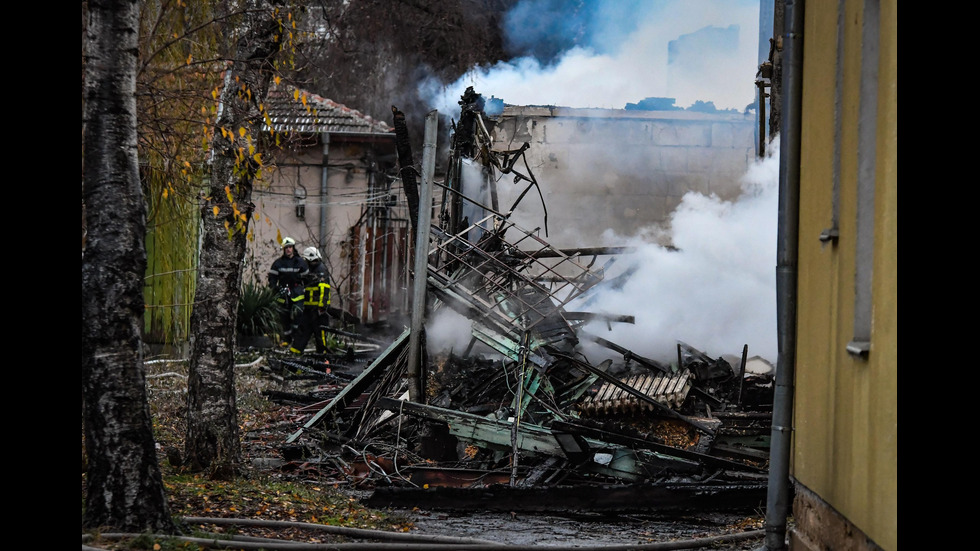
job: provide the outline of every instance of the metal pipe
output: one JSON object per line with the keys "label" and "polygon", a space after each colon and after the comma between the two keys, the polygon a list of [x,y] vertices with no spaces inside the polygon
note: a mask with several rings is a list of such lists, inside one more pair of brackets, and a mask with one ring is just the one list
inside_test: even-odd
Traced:
{"label": "metal pipe", "polygon": [[330,132],[322,132],[322,142],[323,146],[322,153],[322,164],[320,188],[320,214],[318,240],[317,246],[322,252],[326,252],[327,220],[327,199],[328,165],[330,141]]}
{"label": "metal pipe", "polygon": [[787,517],[791,506],[790,497],[789,464],[791,455],[793,410],[795,375],[797,279],[799,208],[801,121],[804,9],[804,0],[785,0],[784,25],[784,65],[782,75],[783,90],[781,108],[780,140],[779,191],[776,282],[777,286],[777,318],[778,354],[773,411],[764,549],[775,551],[785,549]]}

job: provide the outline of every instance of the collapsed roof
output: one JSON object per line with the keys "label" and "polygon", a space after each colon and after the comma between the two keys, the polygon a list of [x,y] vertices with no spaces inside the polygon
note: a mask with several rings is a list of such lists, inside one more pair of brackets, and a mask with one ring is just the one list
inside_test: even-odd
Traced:
{"label": "collapsed roof", "polygon": [[[510,151],[494,150],[482,97],[471,88],[462,96],[460,121],[454,125],[447,172],[438,222],[420,230],[428,232],[423,318],[448,308],[468,321],[472,339],[465,351],[426,349],[424,326],[408,328],[330,396],[286,442],[301,449],[306,462],[315,461],[337,475],[355,476],[375,486],[372,505],[398,505],[422,498],[433,508],[443,496],[453,508],[469,503],[492,507],[485,498],[464,497],[458,491],[492,487],[509,491],[580,488],[564,497],[502,498],[501,508],[585,507],[610,509],[641,506],[758,507],[765,497],[773,384],[771,373],[746,372],[747,346],[738,365],[678,342],[676,363],[663,364],[583,330],[585,322],[601,319],[609,323],[632,323],[634,318],[565,310],[566,305],[603,281],[604,268],[594,268],[597,258],[629,253],[625,247],[554,249],[534,230],[519,227],[508,218],[537,183],[523,156],[529,145]],[[503,173],[528,186],[514,205],[501,209],[494,184]],[[579,346],[586,342],[598,344],[608,354],[597,363],[586,358]],[[599,488],[645,488],[628,497],[593,494]],[[289,369],[306,360],[306,372],[318,373],[317,357],[283,361]],[[464,166],[480,167],[480,182],[465,182]],[[454,487],[456,493],[432,493],[435,487]],[[413,340],[421,343],[416,355],[410,353]],[[418,357],[418,370],[409,367],[412,357]]]}

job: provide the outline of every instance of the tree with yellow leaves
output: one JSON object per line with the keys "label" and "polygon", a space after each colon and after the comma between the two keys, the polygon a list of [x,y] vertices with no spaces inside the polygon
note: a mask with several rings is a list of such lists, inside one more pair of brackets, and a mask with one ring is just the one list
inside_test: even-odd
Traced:
{"label": "tree with yellow leaves", "polygon": [[262,131],[266,118],[263,102],[278,61],[289,44],[295,24],[290,13],[283,10],[282,0],[248,0],[241,27],[243,33],[237,37],[234,56],[225,72],[210,149],[209,180],[201,210],[202,238],[193,312],[191,318],[191,344],[185,460],[192,470],[206,471],[214,478],[228,479],[238,475],[240,449],[234,381],[235,330],[248,228],[253,212],[251,198],[253,186],[263,167],[259,143],[271,136],[271,130]]}

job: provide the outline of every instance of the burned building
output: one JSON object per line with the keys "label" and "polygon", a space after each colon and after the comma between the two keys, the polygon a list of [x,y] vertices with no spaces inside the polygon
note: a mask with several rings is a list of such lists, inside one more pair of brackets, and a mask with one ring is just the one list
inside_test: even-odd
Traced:
{"label": "burned building", "polygon": [[[527,160],[528,142],[508,150],[493,146],[493,121],[484,112],[486,101],[471,88],[461,98],[462,113],[453,124],[445,180],[437,183],[423,166],[422,190],[433,185],[442,189],[431,223],[421,223],[417,265],[426,271],[413,274],[423,299],[414,303],[413,324],[326,395],[321,393],[317,409],[286,442],[291,454],[323,468],[327,476],[361,477],[374,487],[371,505],[404,505],[423,498],[428,507],[446,506],[540,510],[557,507],[593,509],[699,507],[757,507],[764,502],[772,399],[772,375],[746,372],[747,346],[736,363],[678,341],[675,360],[665,364],[584,330],[585,322],[634,323],[632,316],[568,310],[569,303],[603,284],[608,259],[630,252],[620,247],[555,248],[542,236],[541,227],[526,228],[511,219],[524,200],[541,200],[541,186]],[[438,349],[427,345],[425,319],[452,310],[469,329],[470,343],[461,349]],[[344,359],[333,359],[329,375],[316,355],[278,360],[281,368],[337,378],[344,370]],[[522,189],[514,202],[503,203],[496,186],[502,175]],[[583,353],[585,342],[604,352]]]}
{"label": "burned building", "polygon": [[[526,142],[529,146],[525,154],[537,178],[546,183],[541,190],[543,201],[525,201],[510,219],[529,228],[541,224],[547,214],[549,242],[558,247],[577,247],[583,241],[593,245],[616,245],[602,242],[602,230],[611,229],[619,235],[633,235],[646,226],[666,222],[687,192],[696,192],[732,201],[742,193],[738,181],[756,157],[754,113],[707,113],[685,110],[609,109],[504,105],[487,118],[494,123],[490,130],[496,149],[516,149]],[[506,178],[500,184],[499,195],[513,200],[524,188],[510,185]]]}

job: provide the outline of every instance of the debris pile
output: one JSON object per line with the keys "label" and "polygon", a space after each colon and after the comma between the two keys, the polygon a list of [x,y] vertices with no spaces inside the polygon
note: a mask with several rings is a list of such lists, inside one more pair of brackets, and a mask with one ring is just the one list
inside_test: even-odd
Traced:
{"label": "debris pile", "polygon": [[[502,173],[528,185],[521,198],[538,185],[525,160],[523,171],[515,168],[529,145],[513,151],[494,151],[488,129],[494,123],[483,114],[483,99],[470,88],[461,98],[462,114],[454,129],[446,178],[439,221],[428,230],[424,319],[448,308],[467,321],[472,338],[465,350],[432,350],[426,343],[424,326],[405,329],[381,351],[353,353],[327,364],[315,355],[273,360],[281,370],[323,379],[317,394],[300,406],[310,415],[285,444],[291,458],[318,469],[324,479],[364,485],[373,490],[368,505],[523,510],[586,509],[597,510],[758,508],[765,500],[773,386],[772,373],[747,372],[747,345],[737,362],[714,357],[679,341],[675,363],[663,364],[583,330],[586,322],[633,323],[632,317],[568,311],[565,306],[602,282],[605,268],[593,268],[597,258],[624,253],[623,248],[555,249],[537,234],[509,221],[517,203],[502,212],[493,186]],[[480,167],[481,181],[464,185],[464,165]],[[587,359],[580,345],[597,344],[604,357]],[[410,349],[414,340],[421,344],[414,355]]]}

